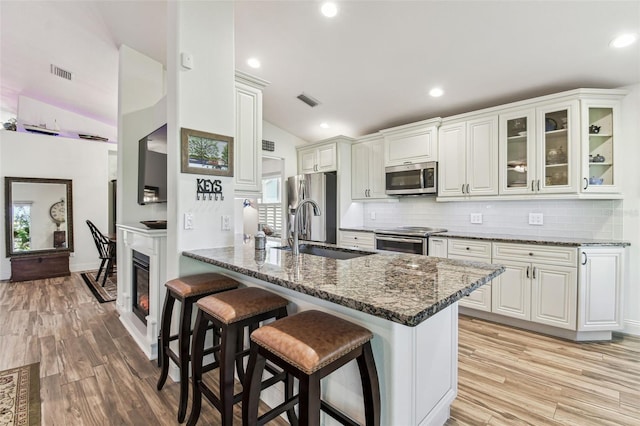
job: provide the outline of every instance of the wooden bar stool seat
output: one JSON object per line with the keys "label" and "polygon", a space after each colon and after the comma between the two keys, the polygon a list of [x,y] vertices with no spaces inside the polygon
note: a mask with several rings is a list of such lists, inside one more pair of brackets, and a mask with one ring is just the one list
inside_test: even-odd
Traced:
{"label": "wooden bar stool seat", "polygon": [[[243,414],[243,425],[261,425],[271,420],[292,406],[299,405],[299,425],[320,425],[320,409],[346,426],[356,422],[321,399],[320,380],[355,358],[358,364],[363,391],[366,425],[380,426],[380,395],[378,378],[370,342],[373,336],[371,332],[365,328],[324,312],[310,310],[286,317],[255,330],[251,335],[251,347],[245,382],[245,391],[242,404]],[[258,406],[261,390],[259,384],[266,361],[270,361],[295,377],[299,379],[299,394],[291,397],[284,403],[258,418]]]}
{"label": "wooden bar stool seat", "polygon": [[[197,300],[209,295],[237,288],[240,284],[235,280],[217,273],[203,273],[174,279],[167,282],[165,286],[167,290],[162,314],[160,335],[158,344],[159,350],[158,358],[161,372],[157,385],[158,390],[162,389],[167,379],[170,358],[178,365],[180,373],[180,395],[177,419],[180,423],[184,421],[186,414],[188,395],[188,380],[189,374],[191,325],[193,305]],[[170,335],[173,309],[176,300],[181,301],[179,331],[177,335]],[[178,354],[170,348],[170,342],[178,339]]]}
{"label": "wooden bar stool seat", "polygon": [[[197,302],[198,310],[194,332],[194,340],[192,366],[192,383],[193,389],[192,408],[187,425],[195,425],[200,415],[203,395],[220,412],[222,426],[231,426],[233,421],[233,405],[242,400],[242,392],[234,395],[234,371],[237,371],[240,381],[245,379],[243,359],[248,356],[250,350],[244,350],[244,328],[248,326],[249,332],[258,328],[260,322],[270,319],[278,319],[286,317],[288,300],[261,288],[249,287],[212,295],[201,299]],[[210,322],[213,323],[215,329],[220,330],[221,339],[215,363],[203,367],[205,333]],[[281,371],[269,367],[267,370],[273,375],[260,384],[260,379],[257,387],[265,388],[281,381],[285,381],[285,394],[289,397],[293,392],[293,379]],[[219,368],[219,397],[202,380],[202,374],[215,368]],[[292,408],[289,413],[290,419],[296,419]]]}

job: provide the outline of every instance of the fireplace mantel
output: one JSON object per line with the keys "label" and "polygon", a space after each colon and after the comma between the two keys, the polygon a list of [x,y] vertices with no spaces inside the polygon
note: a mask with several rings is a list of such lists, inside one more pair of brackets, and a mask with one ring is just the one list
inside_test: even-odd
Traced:
{"label": "fireplace mantel", "polygon": [[[157,341],[165,291],[166,271],[162,266],[166,264],[166,252],[167,230],[147,229],[144,225],[132,224],[117,224],[118,252],[118,286],[116,306],[122,323],[145,354],[150,359],[156,359],[158,352]],[[146,325],[137,317],[132,308],[133,277],[132,254],[134,250],[144,254],[149,257],[149,314],[146,319]]]}

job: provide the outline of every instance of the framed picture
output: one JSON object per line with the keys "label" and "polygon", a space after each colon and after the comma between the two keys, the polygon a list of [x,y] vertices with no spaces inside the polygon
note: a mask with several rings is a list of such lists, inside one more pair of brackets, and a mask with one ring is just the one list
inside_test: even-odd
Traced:
{"label": "framed picture", "polygon": [[186,173],[201,174],[233,177],[233,137],[214,134],[185,128],[181,128],[181,172]]}

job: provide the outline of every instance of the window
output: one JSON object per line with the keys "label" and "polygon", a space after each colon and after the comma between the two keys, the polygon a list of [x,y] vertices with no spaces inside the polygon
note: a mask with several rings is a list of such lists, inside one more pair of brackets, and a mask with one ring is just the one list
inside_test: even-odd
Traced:
{"label": "window", "polygon": [[275,176],[266,176],[262,178],[262,198],[258,200],[258,222],[266,225],[273,230],[274,235],[279,235],[282,230],[282,215],[281,192],[281,185],[282,179],[280,175]]}
{"label": "window", "polygon": [[264,177],[262,180],[262,198],[261,202],[266,204],[275,203],[281,203],[281,179],[280,175],[275,177]]}
{"label": "window", "polygon": [[22,203],[14,203],[13,206],[14,217],[13,226],[13,251],[26,251],[30,250],[31,242],[31,236],[30,232],[31,226],[31,203],[24,202]]}

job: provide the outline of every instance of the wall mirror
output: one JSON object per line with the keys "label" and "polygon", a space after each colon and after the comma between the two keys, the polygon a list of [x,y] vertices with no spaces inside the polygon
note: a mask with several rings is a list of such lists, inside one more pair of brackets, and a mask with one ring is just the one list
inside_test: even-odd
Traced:
{"label": "wall mirror", "polygon": [[5,226],[6,256],[10,257],[51,252],[74,251],[72,193],[72,181],[64,179],[32,178],[19,177],[5,177]]}

